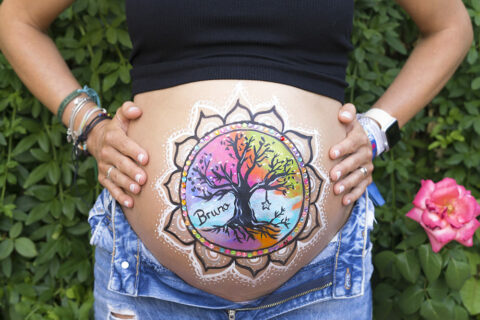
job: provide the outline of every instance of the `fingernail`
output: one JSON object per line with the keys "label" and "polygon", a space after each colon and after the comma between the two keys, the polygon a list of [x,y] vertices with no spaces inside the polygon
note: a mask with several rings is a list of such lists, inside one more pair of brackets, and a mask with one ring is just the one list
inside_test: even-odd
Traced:
{"label": "fingernail", "polygon": [[340,153],[341,152],[337,149],[336,149],[333,151],[334,157],[335,158],[339,157]]}
{"label": "fingernail", "polygon": [[347,111],[342,111],[340,115],[350,120],[354,117],[352,115],[351,113]]}
{"label": "fingernail", "polygon": [[140,109],[139,108],[135,106],[130,106],[132,107],[129,107],[128,111],[139,111]]}
{"label": "fingernail", "polygon": [[142,180],[142,175],[140,174],[136,174],[135,179],[137,183],[140,183],[141,178]]}
{"label": "fingernail", "polygon": [[130,191],[134,193],[136,190],[136,185],[132,183],[131,185],[130,183],[129,189],[130,187]]}
{"label": "fingernail", "polygon": [[341,171],[336,171],[336,180],[338,180],[341,176]]}
{"label": "fingernail", "polygon": [[339,193],[342,193],[344,191],[345,187],[342,185],[340,185],[339,189]]}
{"label": "fingernail", "polygon": [[145,158],[145,155],[142,153],[140,153],[137,158],[139,163],[142,163],[144,158]]}
{"label": "fingernail", "polygon": [[125,202],[124,200],[124,206],[129,207],[130,207],[130,203],[127,199]]}

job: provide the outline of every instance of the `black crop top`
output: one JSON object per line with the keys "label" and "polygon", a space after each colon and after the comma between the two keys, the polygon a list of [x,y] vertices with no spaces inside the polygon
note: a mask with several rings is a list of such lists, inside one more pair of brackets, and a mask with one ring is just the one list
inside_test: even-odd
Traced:
{"label": "black crop top", "polygon": [[351,49],[350,37],[353,17],[353,0],[164,0],[126,0],[128,28],[133,45],[130,61],[132,65],[133,94],[164,88],[195,81],[213,79],[240,79],[261,80],[286,84],[333,98],[344,103],[345,77],[348,53]]}

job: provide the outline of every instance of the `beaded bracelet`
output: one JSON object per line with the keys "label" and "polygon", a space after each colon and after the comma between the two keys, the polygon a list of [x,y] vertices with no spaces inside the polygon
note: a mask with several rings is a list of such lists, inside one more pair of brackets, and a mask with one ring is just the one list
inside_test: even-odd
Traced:
{"label": "beaded bracelet", "polygon": [[82,89],[77,89],[72,92],[62,101],[60,105],[57,113],[57,117],[60,123],[62,123],[62,119],[64,111],[65,111],[66,107],[71,101],[82,93],[86,93],[89,97],[93,99],[96,104],[100,107],[101,106],[99,97],[97,92],[93,89],[85,85]]}

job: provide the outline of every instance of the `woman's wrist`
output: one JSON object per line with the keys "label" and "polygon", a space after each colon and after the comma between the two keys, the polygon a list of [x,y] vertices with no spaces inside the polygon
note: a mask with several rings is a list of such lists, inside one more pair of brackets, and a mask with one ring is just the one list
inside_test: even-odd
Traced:
{"label": "woman's wrist", "polygon": [[371,118],[365,116],[365,114],[357,114],[357,118],[359,122],[362,126],[370,141],[372,149],[372,157],[374,158],[379,155],[386,151],[385,146],[387,142],[379,124]]}

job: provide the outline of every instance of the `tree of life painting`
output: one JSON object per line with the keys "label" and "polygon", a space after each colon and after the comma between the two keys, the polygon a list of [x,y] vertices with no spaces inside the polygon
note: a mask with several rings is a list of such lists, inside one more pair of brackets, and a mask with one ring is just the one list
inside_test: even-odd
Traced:
{"label": "tree of life painting", "polygon": [[210,248],[223,254],[251,257],[270,253],[281,248],[292,240],[301,228],[308,208],[308,178],[303,179],[304,165],[303,160],[293,144],[275,130],[253,123],[245,123],[224,126],[205,136],[193,149],[184,166],[182,182],[180,190],[185,222],[193,236]]}

